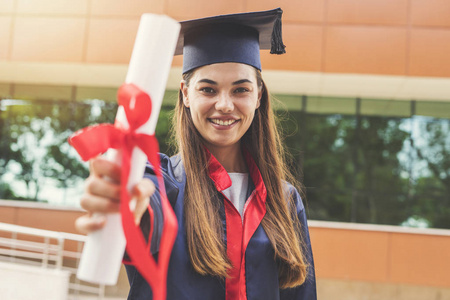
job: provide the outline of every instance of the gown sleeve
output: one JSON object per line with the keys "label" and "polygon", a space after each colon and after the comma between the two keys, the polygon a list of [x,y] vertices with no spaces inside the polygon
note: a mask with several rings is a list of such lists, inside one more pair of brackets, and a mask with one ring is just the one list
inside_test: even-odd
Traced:
{"label": "gown sleeve", "polygon": [[[143,235],[147,243],[151,235],[151,242],[149,252],[157,259],[162,232],[164,218],[161,203],[160,193],[156,176],[151,165],[147,164],[144,177],[150,179],[155,185],[155,192],[150,198],[150,205],[152,213],[152,217],[151,218],[148,209],[142,217],[140,225]],[[123,262],[125,266],[130,287],[129,295],[127,299],[141,300],[148,299],[152,299],[152,292],[148,284],[132,264],[125,250]],[[165,156],[161,156],[162,167],[165,186],[168,199],[173,208],[179,191],[172,178],[168,174],[166,164],[162,164],[168,161]]]}
{"label": "gown sleeve", "polygon": [[[144,177],[150,179],[155,185],[155,193],[150,197],[150,201],[151,215],[148,209],[141,218],[140,227],[147,244],[149,241],[150,236],[151,238],[150,249],[150,253],[154,255],[159,251],[159,244],[161,239],[164,217],[161,202],[160,191],[158,185],[158,181],[152,166],[147,162]],[[174,183],[174,181],[163,168],[163,175],[167,196],[172,207],[178,195],[178,189]],[[124,260],[125,265],[129,262],[129,257],[125,251]]]}
{"label": "gown sleeve", "polygon": [[306,216],[305,209],[303,205],[301,197],[296,189],[292,188],[293,190],[293,197],[296,202],[297,210],[297,215],[300,222],[302,232],[301,234],[303,241],[302,249],[307,263],[308,264],[307,275],[305,282],[300,286],[293,288],[291,288],[280,290],[280,300],[317,300],[316,287],[315,271],[314,266],[314,262],[312,250]]}

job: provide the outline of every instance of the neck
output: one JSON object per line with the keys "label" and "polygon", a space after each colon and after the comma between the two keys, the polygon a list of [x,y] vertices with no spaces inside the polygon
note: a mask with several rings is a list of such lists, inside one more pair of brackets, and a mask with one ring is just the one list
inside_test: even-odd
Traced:
{"label": "neck", "polygon": [[244,157],[241,150],[240,144],[236,144],[228,147],[218,147],[210,145],[205,145],[210,152],[225,169],[229,173],[233,172],[234,173],[244,173],[248,172]]}

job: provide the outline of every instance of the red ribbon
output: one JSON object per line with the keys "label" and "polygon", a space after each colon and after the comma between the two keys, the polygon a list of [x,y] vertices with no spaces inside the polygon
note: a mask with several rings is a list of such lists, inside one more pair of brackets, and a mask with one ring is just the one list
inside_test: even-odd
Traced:
{"label": "red ribbon", "polygon": [[[122,156],[121,193],[120,209],[124,234],[127,241],[127,252],[133,264],[151,287],[153,292],[153,300],[164,300],[166,296],[167,270],[170,256],[176,236],[178,227],[175,215],[167,198],[158,155],[159,149],[158,143],[155,136],[136,132],[139,127],[146,123],[151,114],[152,103],[149,95],[133,84],[123,84],[118,90],[118,104],[124,108],[130,128],[124,130],[122,125],[116,122],[115,126],[108,124],[93,125],[79,131],[69,138],[69,142],[77,151],[85,162],[110,148],[119,149]],[[130,164],[132,152],[135,147],[139,148],[146,154],[149,161],[153,166],[157,177],[164,219],[157,264],[150,252],[151,236],[148,240],[148,246],[139,227],[135,225],[133,213],[129,209],[130,195],[127,186],[130,170]],[[149,204],[148,209],[152,220],[153,213]]]}

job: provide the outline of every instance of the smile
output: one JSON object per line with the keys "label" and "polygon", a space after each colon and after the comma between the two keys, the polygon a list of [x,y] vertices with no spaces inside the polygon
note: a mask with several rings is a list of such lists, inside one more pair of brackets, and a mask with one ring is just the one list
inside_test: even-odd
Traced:
{"label": "smile", "polygon": [[230,119],[230,120],[213,119],[208,119],[211,123],[223,126],[229,126],[239,121],[239,120]]}

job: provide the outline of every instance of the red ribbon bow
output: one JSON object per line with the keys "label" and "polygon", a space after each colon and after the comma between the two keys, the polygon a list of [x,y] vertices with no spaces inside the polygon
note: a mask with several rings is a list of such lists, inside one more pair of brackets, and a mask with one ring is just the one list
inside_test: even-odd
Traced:
{"label": "red ribbon bow", "polygon": [[[152,288],[154,300],[162,300],[166,298],[167,269],[171,253],[176,236],[178,227],[176,218],[166,195],[164,183],[160,168],[159,151],[158,143],[155,136],[136,132],[139,127],[146,123],[150,116],[152,105],[150,96],[133,84],[123,84],[118,90],[118,102],[124,109],[129,125],[129,129],[122,128],[121,124],[116,122],[115,126],[108,124],[95,125],[82,129],[69,138],[69,142],[77,151],[85,162],[111,148],[120,149],[122,157],[121,188],[121,194],[120,209],[124,234],[127,241],[127,252],[133,264]],[[157,264],[150,253],[151,235],[147,244],[139,227],[135,225],[134,217],[129,207],[130,195],[127,186],[130,170],[130,164],[132,152],[135,147],[139,148],[146,154],[149,161],[153,166],[158,182],[161,198],[161,202],[164,219]],[[148,207],[151,219],[153,215],[150,205]]]}

